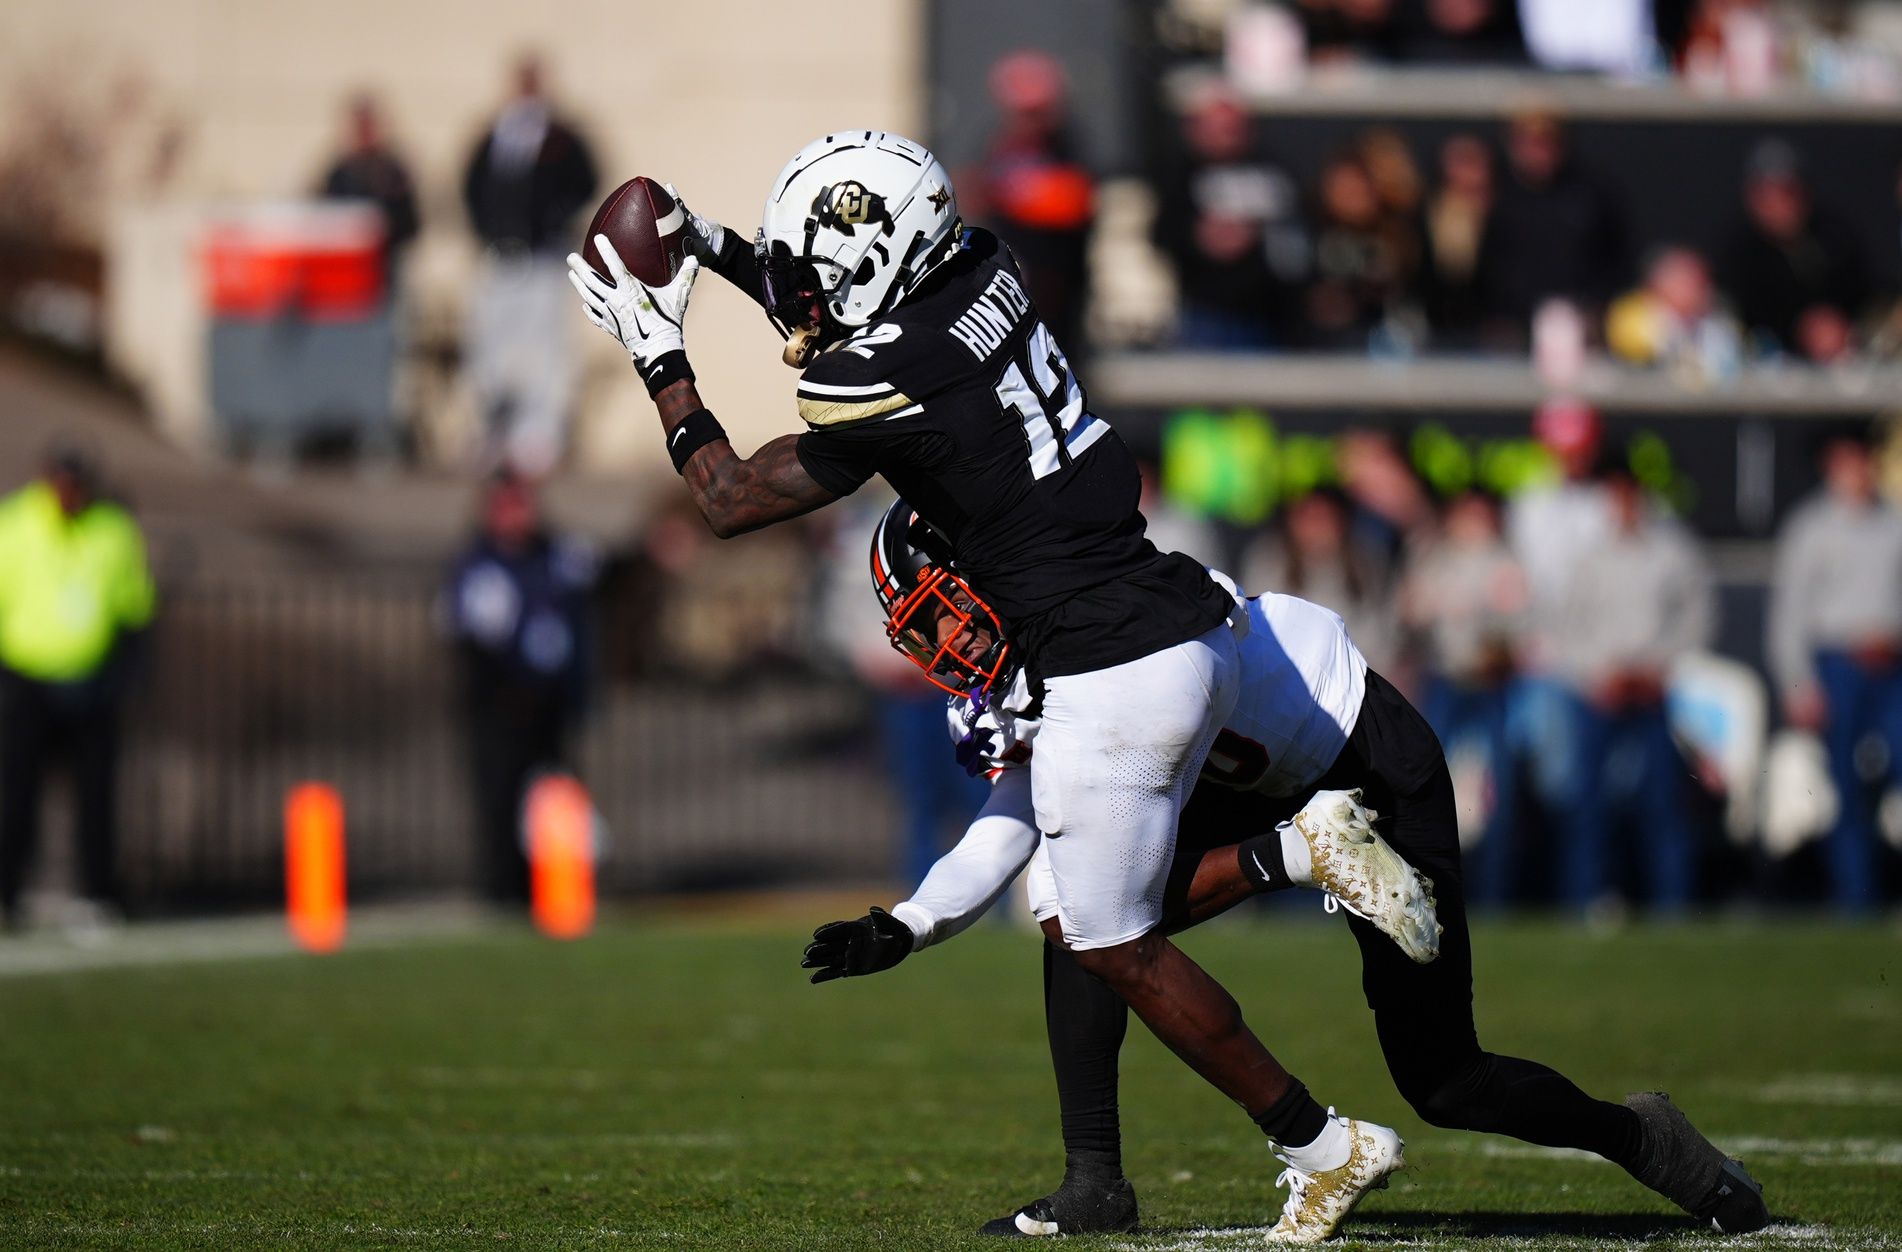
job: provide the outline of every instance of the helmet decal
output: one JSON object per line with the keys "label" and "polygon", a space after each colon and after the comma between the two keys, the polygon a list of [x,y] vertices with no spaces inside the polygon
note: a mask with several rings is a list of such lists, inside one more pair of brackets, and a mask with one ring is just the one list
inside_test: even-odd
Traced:
{"label": "helmet decal", "polygon": [[854,235],[856,226],[874,223],[882,224],[884,233],[891,233],[892,222],[883,198],[855,180],[823,187],[813,200],[812,213],[818,228],[836,229],[849,236]]}

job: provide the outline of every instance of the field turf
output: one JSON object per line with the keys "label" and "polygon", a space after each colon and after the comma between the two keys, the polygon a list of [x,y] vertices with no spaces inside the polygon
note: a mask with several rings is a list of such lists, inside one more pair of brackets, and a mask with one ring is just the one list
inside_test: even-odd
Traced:
{"label": "field turf", "polygon": [[[560,945],[511,928],[431,937],[321,958],[278,956],[68,972],[0,973],[0,1246],[151,1248],[435,1247],[909,1249],[996,1247],[969,1232],[1055,1182],[1060,1160],[1041,1016],[1037,941],[1011,926],[989,926],[876,977],[810,988],[795,967],[801,936],[789,922],[613,921],[588,941]],[[1401,1128],[1413,1168],[1363,1207],[1337,1246],[1511,1249],[1691,1248],[1902,1249],[1902,946],[1894,927],[1716,923],[1591,936],[1551,924],[1491,924],[1478,936],[1480,1028],[1490,1046],[1551,1062],[1598,1094],[1664,1087],[1765,1181],[1779,1225],[1749,1240],[1718,1240],[1598,1160],[1425,1127],[1391,1090],[1374,1045],[1351,942],[1338,924],[1244,921],[1189,936],[1187,946],[1237,992],[1255,1025],[1322,1099]],[[1136,1027],[1124,1054],[1126,1154],[1147,1224],[1142,1236],[1066,1240],[1068,1249],[1255,1248],[1279,1204],[1274,1163],[1256,1129]]]}

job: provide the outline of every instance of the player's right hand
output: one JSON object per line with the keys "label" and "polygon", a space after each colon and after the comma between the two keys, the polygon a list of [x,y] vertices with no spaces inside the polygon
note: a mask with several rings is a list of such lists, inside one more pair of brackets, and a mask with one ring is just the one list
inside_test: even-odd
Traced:
{"label": "player's right hand", "polygon": [[686,242],[689,253],[705,264],[712,264],[717,257],[725,241],[726,230],[719,222],[701,216],[688,207],[673,184],[667,182],[664,187],[686,215],[690,229]]}
{"label": "player's right hand", "polygon": [[596,235],[594,243],[604,263],[608,266],[610,277],[605,279],[578,253],[570,253],[567,259],[570,281],[581,298],[588,319],[621,343],[645,376],[667,353],[684,351],[684,317],[701,262],[689,256],[673,279],[666,286],[651,287],[631,275],[606,235]]}
{"label": "player's right hand", "polygon": [[860,976],[890,969],[912,952],[914,940],[911,928],[879,907],[873,907],[866,916],[856,920],[831,922],[817,928],[804,953],[800,967],[815,971],[809,980],[815,984],[843,977]]}

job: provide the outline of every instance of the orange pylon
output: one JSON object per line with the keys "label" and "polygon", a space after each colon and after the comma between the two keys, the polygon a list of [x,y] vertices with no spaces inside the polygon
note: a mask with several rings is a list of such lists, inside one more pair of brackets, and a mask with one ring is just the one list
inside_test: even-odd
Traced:
{"label": "orange pylon", "polygon": [[577,779],[566,775],[547,775],[533,785],[526,807],[531,884],[532,917],[539,929],[552,938],[571,939],[586,935],[592,926],[596,908],[592,805],[586,789]]}
{"label": "orange pylon", "polygon": [[343,801],[334,786],[311,782],[297,785],[288,793],[285,806],[285,851],[287,918],[291,935],[302,948],[315,954],[335,951],[344,943],[347,914]]}

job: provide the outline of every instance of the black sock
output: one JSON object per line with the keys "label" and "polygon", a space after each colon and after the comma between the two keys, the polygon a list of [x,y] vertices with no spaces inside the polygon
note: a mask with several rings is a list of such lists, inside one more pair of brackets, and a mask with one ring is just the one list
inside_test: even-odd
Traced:
{"label": "black sock", "polygon": [[1108,985],[1082,969],[1068,949],[1046,942],[1044,953],[1046,1025],[1058,1088],[1067,1177],[1116,1178],[1122,1174],[1118,1096],[1118,1057],[1127,1030],[1128,1006]]}
{"label": "black sock", "polygon": [[1240,872],[1254,885],[1257,892],[1270,892],[1293,888],[1294,884],[1285,868],[1279,830],[1271,830],[1242,842],[1237,849]]}
{"label": "black sock", "polygon": [[1327,1111],[1313,1099],[1304,1083],[1295,1080],[1287,1092],[1267,1109],[1253,1116],[1253,1120],[1271,1140],[1283,1147],[1303,1147],[1314,1142],[1327,1126]]}

